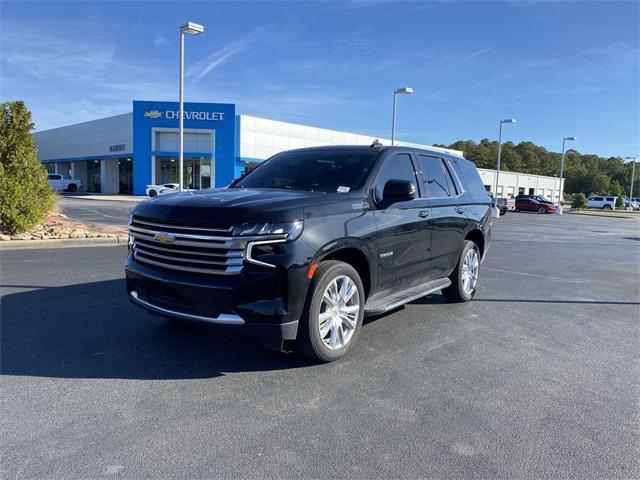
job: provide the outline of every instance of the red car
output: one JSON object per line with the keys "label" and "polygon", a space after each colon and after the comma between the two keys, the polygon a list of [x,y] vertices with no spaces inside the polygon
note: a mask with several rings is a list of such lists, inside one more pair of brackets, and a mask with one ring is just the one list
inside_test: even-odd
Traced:
{"label": "red car", "polygon": [[517,195],[515,203],[515,212],[526,211],[536,212],[540,214],[555,213],[556,207],[551,201],[544,197],[535,195]]}

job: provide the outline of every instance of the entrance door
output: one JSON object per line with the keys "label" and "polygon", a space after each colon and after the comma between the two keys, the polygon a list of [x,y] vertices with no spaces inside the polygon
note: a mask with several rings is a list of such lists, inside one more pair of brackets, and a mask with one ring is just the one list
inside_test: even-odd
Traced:
{"label": "entrance door", "polygon": [[185,188],[192,189],[200,189],[200,160],[188,159],[184,160],[183,180],[183,184]]}
{"label": "entrance door", "polygon": [[87,162],[87,185],[86,187],[88,192],[94,192],[98,193],[101,192],[101,166],[99,160]]}
{"label": "entrance door", "polygon": [[119,194],[132,194],[133,190],[133,162],[131,158],[123,158],[119,160]]}

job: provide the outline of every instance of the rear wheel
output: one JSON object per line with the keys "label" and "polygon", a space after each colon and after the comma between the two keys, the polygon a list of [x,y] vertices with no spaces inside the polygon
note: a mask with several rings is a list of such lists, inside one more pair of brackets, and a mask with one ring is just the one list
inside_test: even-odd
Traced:
{"label": "rear wheel", "polygon": [[157,196],[157,192],[154,190],[150,190],[149,192],[149,196],[152,197],[153,197]]}
{"label": "rear wheel", "polygon": [[480,259],[480,255],[478,247],[473,241],[465,240],[461,254],[458,263],[456,267],[449,277],[452,282],[450,286],[442,290],[443,295],[451,302],[463,302],[471,300],[476,292],[477,282],[479,273]]}
{"label": "rear wheel", "polygon": [[352,347],[356,340],[360,330],[364,313],[365,296],[361,279],[356,270],[348,264],[337,261],[327,261],[321,263],[316,271],[310,287],[309,295],[303,316],[301,320],[296,346],[297,351],[303,355],[316,361],[327,362],[333,361],[345,355]]}
{"label": "rear wheel", "polygon": [[77,190],[77,185],[72,183],[73,184],[69,184],[67,188],[68,192],[76,192]]}
{"label": "rear wheel", "polygon": [[605,204],[603,207],[604,210],[612,210],[612,208],[610,204]]}
{"label": "rear wheel", "polygon": [[538,206],[537,212],[540,214],[545,214],[546,212],[546,208],[542,206],[540,206],[539,208]]}

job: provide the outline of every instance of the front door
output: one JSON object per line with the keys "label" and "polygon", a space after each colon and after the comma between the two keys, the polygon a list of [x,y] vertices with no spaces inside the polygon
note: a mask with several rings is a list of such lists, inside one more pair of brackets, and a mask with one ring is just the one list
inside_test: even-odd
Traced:
{"label": "front door", "polygon": [[379,208],[374,213],[377,233],[378,267],[378,295],[383,296],[390,293],[400,291],[423,282],[431,248],[431,239],[428,226],[429,208],[426,200],[418,197],[412,200],[399,202],[388,205],[383,205],[382,198],[385,183],[391,179],[411,181],[419,188],[412,160],[410,154],[398,154],[387,159],[377,179],[373,195]]}

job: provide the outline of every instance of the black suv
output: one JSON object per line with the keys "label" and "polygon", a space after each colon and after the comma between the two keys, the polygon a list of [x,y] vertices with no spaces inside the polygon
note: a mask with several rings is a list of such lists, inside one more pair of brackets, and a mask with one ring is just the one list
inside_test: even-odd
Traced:
{"label": "black suv", "polygon": [[474,164],[460,157],[424,149],[374,145],[321,147],[282,152],[270,158],[241,179],[235,180],[228,188],[185,192],[159,196],[136,205],[129,225],[131,250],[126,263],[127,290],[132,301],[145,309],[170,318],[221,325],[261,337],[268,347],[284,349],[290,346],[315,360],[332,361],[347,353],[357,339],[364,315],[384,313],[440,289],[448,300],[456,302],[471,300],[476,291],[480,262],[489,247],[491,222],[490,201]]}

